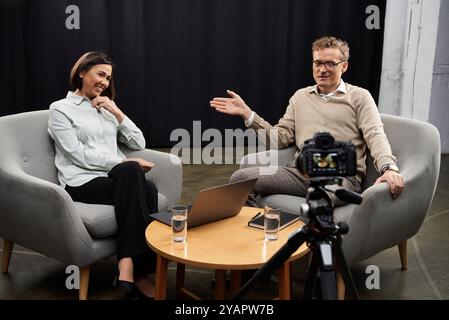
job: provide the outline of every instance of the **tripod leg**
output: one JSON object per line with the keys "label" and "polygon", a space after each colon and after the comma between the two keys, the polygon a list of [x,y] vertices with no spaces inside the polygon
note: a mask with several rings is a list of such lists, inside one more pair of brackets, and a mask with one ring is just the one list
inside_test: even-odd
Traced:
{"label": "tripod leg", "polygon": [[349,295],[354,299],[359,300],[359,296],[353,279],[348,266],[341,247],[341,235],[337,235],[336,243],[334,247],[335,255],[339,271],[343,279],[343,283],[348,290]]}
{"label": "tripod leg", "polygon": [[306,280],[305,281],[304,288],[303,299],[308,300],[312,300],[314,296],[317,279],[318,262],[315,260],[317,259],[315,254],[312,250],[310,253],[309,268],[307,274]]}
{"label": "tripod leg", "polygon": [[320,271],[321,291],[323,301],[324,300],[337,300],[337,294],[335,276],[335,271],[331,270],[327,271]]}
{"label": "tripod leg", "polygon": [[335,275],[335,269],[334,265],[333,256],[332,241],[326,240],[327,241],[317,242],[317,252],[319,252],[321,257],[320,264],[320,274],[321,290],[322,300],[337,300],[337,293]]}
{"label": "tripod leg", "polygon": [[233,298],[233,300],[239,300],[243,298],[249,291],[253,286],[267,275],[271,275],[275,270],[279,269],[283,264],[309,237],[310,232],[308,226],[303,226],[302,228],[292,233],[289,237],[287,243],[282,246],[252,277],[241,289]]}

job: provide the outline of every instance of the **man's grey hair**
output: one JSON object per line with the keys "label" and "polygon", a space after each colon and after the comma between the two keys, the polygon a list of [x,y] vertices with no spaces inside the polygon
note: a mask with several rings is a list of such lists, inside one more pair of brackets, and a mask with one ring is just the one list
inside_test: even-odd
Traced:
{"label": "man's grey hair", "polygon": [[342,56],[342,60],[344,61],[348,61],[349,59],[349,52],[350,50],[348,44],[344,41],[340,39],[330,36],[327,36],[319,38],[312,43],[312,52],[327,48],[335,48],[340,50]]}

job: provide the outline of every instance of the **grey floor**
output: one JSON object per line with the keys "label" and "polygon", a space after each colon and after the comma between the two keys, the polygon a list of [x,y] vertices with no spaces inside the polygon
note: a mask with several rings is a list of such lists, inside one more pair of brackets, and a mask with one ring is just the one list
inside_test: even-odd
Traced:
{"label": "grey floor", "polygon": [[[435,197],[430,210],[418,234],[408,241],[409,270],[401,271],[397,248],[391,248],[351,268],[361,298],[366,300],[377,299],[391,300],[396,299],[449,299],[449,156],[442,156],[440,177]],[[66,265],[16,245],[12,256],[9,273],[0,273],[0,299],[59,299],[70,300],[77,299],[77,291],[66,289]],[[237,169],[237,165],[185,165],[184,170],[184,179],[181,203],[191,203],[197,191],[203,188],[226,183],[231,173]],[[111,287],[116,263],[112,257],[92,266],[89,290],[89,298],[95,300],[118,299],[122,296]],[[213,289],[211,285],[213,274],[210,270],[187,268],[186,286],[202,298],[209,299],[213,298]],[[257,286],[246,298],[250,299],[270,299],[276,296],[276,275],[273,275],[271,280]],[[293,266],[293,299],[300,299],[305,275],[303,265],[299,262]],[[366,290],[365,282],[368,276],[366,270],[369,265],[379,266],[380,275],[380,289]],[[174,288],[175,271],[174,265],[170,264],[167,298],[176,299]],[[0,248],[3,248],[3,243],[0,239]]]}

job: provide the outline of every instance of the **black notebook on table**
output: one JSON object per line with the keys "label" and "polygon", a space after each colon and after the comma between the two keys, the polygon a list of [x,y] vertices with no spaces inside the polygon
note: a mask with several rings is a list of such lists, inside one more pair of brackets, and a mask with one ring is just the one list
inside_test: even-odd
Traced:
{"label": "black notebook on table", "polygon": [[[299,215],[283,211],[281,211],[280,216],[280,225],[279,230],[281,230],[286,227],[299,220],[300,220],[300,216]],[[262,210],[259,215],[252,219],[248,222],[248,226],[257,228],[262,229],[264,229],[264,217],[263,210]]]}

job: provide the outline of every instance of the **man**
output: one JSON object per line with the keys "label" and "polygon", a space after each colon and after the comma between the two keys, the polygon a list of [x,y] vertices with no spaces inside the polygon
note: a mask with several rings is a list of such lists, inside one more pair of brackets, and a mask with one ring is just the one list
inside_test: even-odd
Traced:
{"label": "man", "polygon": [[[222,113],[240,116],[244,119],[247,126],[256,130],[265,129],[276,135],[279,150],[295,143],[299,150],[306,139],[312,138],[315,133],[322,131],[330,132],[336,140],[351,141],[356,146],[357,156],[357,176],[344,178],[342,188],[361,193],[361,182],[366,172],[366,148],[368,147],[374,160],[375,167],[381,174],[375,183],[388,182],[391,194],[394,199],[400,195],[404,187],[403,178],[400,174],[383,128],[377,107],[370,93],[365,89],[345,83],[342,79],[342,74],[348,70],[349,48],[347,43],[333,37],[323,37],[313,42],[312,46],[313,64],[312,62],[313,75],[316,85],[298,90],[291,98],[285,114],[279,121],[277,125],[272,126],[251,109],[237,93],[227,90],[229,98],[217,97],[210,102],[211,107]],[[259,168],[248,168],[239,170],[232,175],[231,182],[249,178],[259,177],[248,203],[256,207],[255,195],[280,194],[305,196],[309,181],[295,166],[293,162],[285,166],[280,166],[274,175],[260,175]],[[335,205],[344,204],[332,196]]]}

